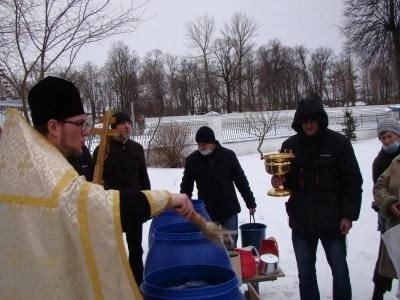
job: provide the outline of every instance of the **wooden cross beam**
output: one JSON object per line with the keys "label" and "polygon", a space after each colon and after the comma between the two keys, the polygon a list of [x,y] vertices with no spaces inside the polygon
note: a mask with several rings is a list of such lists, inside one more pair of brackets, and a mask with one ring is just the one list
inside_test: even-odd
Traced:
{"label": "wooden cross beam", "polygon": [[103,124],[102,128],[91,128],[90,134],[96,135],[100,135],[100,141],[98,151],[97,159],[94,171],[93,181],[91,182],[98,184],[102,184],[103,167],[104,163],[107,144],[107,136],[119,136],[121,132],[117,129],[110,129],[109,126],[111,124],[115,124],[117,118],[113,117],[111,111],[106,111],[103,117],[99,117],[99,122]]}

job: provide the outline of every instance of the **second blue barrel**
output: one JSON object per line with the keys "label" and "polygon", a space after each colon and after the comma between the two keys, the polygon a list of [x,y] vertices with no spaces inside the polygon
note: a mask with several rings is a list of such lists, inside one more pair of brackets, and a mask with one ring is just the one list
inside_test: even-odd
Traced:
{"label": "second blue barrel", "polygon": [[212,265],[182,265],[162,269],[152,272],[144,276],[144,280],[140,287],[144,300],[190,300],[194,299],[201,300],[244,300],[244,297],[239,289],[240,284],[233,270],[225,267]]}
{"label": "second blue barrel", "polygon": [[215,242],[211,242],[204,237],[198,227],[189,222],[183,223],[176,223],[164,225],[156,227],[153,233],[153,245],[149,249],[146,259],[144,269],[145,275],[156,270],[172,266],[183,265],[210,264],[223,266],[228,268],[232,268],[227,251],[221,240]]}
{"label": "second blue barrel", "polygon": [[[188,222],[185,218],[177,214],[172,210],[167,209],[157,216],[152,219],[151,224],[149,229],[148,242],[148,247],[150,248],[152,244],[153,240],[152,234],[155,228],[159,226],[164,225],[175,223],[179,223]],[[193,206],[196,212],[197,212],[202,216],[208,221],[212,221],[209,215],[205,209],[205,203],[201,200],[192,199]]]}

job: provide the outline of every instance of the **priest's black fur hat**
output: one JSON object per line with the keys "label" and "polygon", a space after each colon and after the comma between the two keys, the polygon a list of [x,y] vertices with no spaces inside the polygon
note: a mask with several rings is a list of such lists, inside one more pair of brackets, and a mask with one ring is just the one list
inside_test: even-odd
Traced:
{"label": "priest's black fur hat", "polygon": [[79,91],[73,83],[64,79],[49,76],[37,83],[28,93],[28,101],[31,112],[32,121],[34,126],[46,124],[50,119],[60,120],[79,115],[84,114],[83,106]]}

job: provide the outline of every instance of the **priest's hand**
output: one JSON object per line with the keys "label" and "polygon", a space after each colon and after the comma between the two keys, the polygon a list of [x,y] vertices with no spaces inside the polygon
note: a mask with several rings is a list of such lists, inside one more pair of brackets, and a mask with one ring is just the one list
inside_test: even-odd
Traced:
{"label": "priest's hand", "polygon": [[182,216],[186,219],[189,219],[192,214],[194,211],[193,205],[192,203],[186,194],[170,194],[172,195],[172,199],[171,203],[167,206],[168,209],[172,209],[173,210],[178,214]]}
{"label": "priest's hand", "polygon": [[283,176],[273,175],[271,179],[271,183],[274,188],[277,188],[281,186],[285,180],[285,176]]}

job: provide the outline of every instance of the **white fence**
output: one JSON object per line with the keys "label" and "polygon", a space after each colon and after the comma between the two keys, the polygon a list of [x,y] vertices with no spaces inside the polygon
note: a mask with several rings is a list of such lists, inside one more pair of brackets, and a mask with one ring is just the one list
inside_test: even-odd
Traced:
{"label": "white fence", "polygon": [[[164,117],[161,121],[161,125],[168,124],[172,121],[178,122],[188,129],[191,143],[195,149],[195,132],[202,126],[207,125],[213,129],[217,140],[226,147],[232,149],[239,155],[243,155],[257,153],[258,139],[257,134],[247,126],[246,118],[250,117],[251,113],[244,113],[222,114],[213,113],[203,116],[192,116]],[[398,111],[392,111],[385,105],[379,106],[360,106],[350,107],[357,121],[357,127],[356,134],[358,140],[366,139],[376,137],[376,125],[381,119],[393,116],[398,118]],[[291,125],[295,110],[289,111],[281,111],[279,115],[283,118],[276,123],[266,136],[261,149],[264,152],[274,152],[279,148],[283,140],[294,134]],[[147,148],[153,132],[157,126],[159,119],[155,118],[147,118],[144,124],[139,124],[133,128],[133,139]],[[341,132],[343,127],[344,117],[343,108],[326,108],[329,119],[329,128],[336,131]],[[22,104],[15,101],[2,101],[0,104],[0,126],[3,126],[5,113],[6,108],[15,108],[22,113]],[[88,146],[93,151],[98,142],[98,137],[92,136],[88,138]]]}

